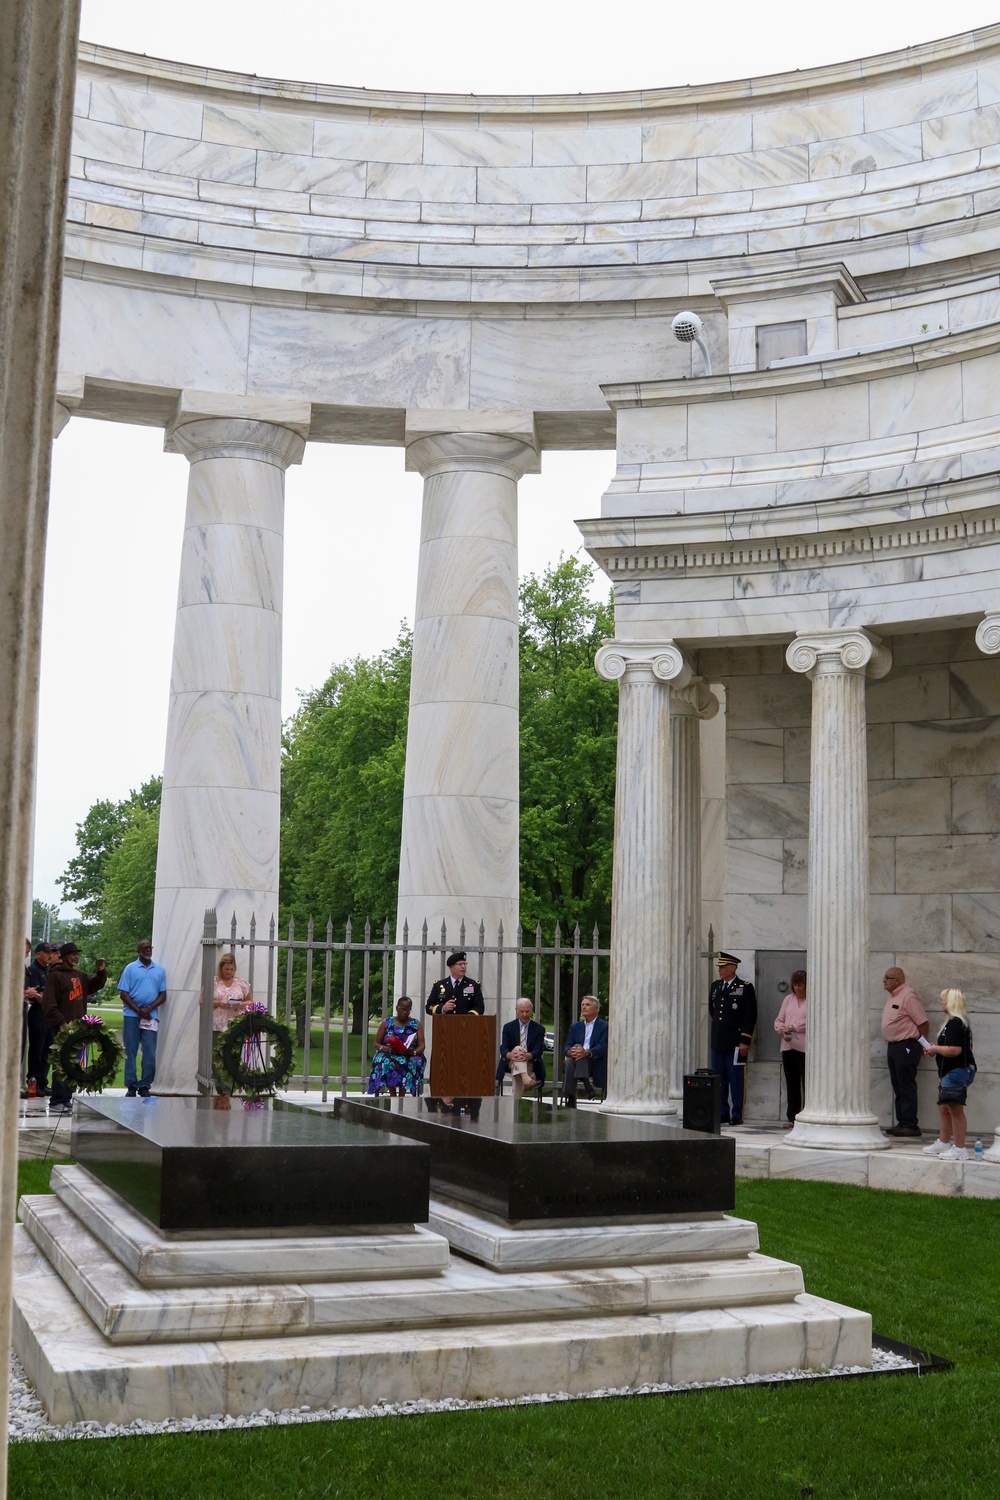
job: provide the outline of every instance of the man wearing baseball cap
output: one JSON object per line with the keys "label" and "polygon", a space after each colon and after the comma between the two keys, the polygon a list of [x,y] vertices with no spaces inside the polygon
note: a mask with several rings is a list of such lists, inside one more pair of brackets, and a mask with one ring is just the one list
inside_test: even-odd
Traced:
{"label": "man wearing baseball cap", "polygon": [[41,1003],[49,967],[57,961],[58,951],[56,946],[45,941],[36,943],[34,961],[26,968],[24,995],[28,1004],[26,1020],[27,1032],[27,1078],[34,1081],[36,1095],[43,1097],[49,1094],[47,1084],[48,1056],[52,1033]]}
{"label": "man wearing baseball cap", "polygon": [[[80,955],[77,945],[71,941],[60,946],[58,961],[49,968],[41,1003],[49,1024],[55,1032],[86,1014],[88,998],[105,986],[107,977],[105,960],[98,959],[95,975],[91,977],[77,968]],[[72,1107],[72,1086],[68,1085],[58,1076],[54,1076],[50,1105],[50,1112],[70,1113]]]}

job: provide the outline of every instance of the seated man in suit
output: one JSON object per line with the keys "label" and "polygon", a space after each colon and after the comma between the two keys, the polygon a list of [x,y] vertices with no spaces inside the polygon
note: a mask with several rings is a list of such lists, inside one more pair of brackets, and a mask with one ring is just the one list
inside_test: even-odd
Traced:
{"label": "seated man in suit", "polygon": [[606,1089],[607,1068],[608,1023],[599,1017],[600,1002],[595,996],[583,996],[581,1004],[581,1019],[570,1027],[564,1054],[563,1102],[569,1107],[576,1108],[577,1085],[582,1082],[588,1098],[594,1099],[596,1087]]}
{"label": "seated man in suit", "polygon": [[544,1027],[532,1019],[533,1007],[531,1000],[523,997],[516,1002],[516,1019],[505,1024],[501,1033],[500,1058],[496,1076],[501,1085],[506,1074],[511,1073],[513,1080],[513,1098],[517,1103],[526,1088],[535,1088],[544,1083],[546,1075],[543,1058],[544,1048]]}

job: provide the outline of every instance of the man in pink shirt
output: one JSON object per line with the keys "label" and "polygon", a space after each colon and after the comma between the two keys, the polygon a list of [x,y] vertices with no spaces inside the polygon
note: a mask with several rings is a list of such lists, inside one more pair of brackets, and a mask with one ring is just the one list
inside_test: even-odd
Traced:
{"label": "man in pink shirt", "polygon": [[918,996],[906,983],[903,971],[897,967],[890,967],[885,973],[883,984],[887,997],[881,1020],[881,1034],[887,1045],[887,1063],[894,1096],[896,1124],[887,1131],[888,1135],[898,1137],[917,1137],[921,1135],[917,1118],[917,1070],[922,1054],[919,1038],[928,1036],[928,1019]]}

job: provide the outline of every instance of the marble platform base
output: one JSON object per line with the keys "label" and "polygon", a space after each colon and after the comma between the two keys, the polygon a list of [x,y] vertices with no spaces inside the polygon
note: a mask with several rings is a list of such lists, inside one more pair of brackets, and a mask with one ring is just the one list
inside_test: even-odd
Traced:
{"label": "marble platform base", "polygon": [[[1000,1198],[1000,1161],[942,1161],[924,1154],[919,1144],[896,1145],[876,1151],[833,1151],[787,1146],[777,1134],[763,1138],[737,1138],[736,1175],[747,1178],[784,1178],[821,1181],[836,1181],[885,1190],[924,1193],[939,1196]],[[930,1144],[934,1135],[926,1134],[922,1144]]]}
{"label": "marble platform base", "polygon": [[[872,1361],[869,1315],[806,1295],[799,1267],[759,1254],[756,1225],[719,1214],[683,1223],[517,1227],[435,1200],[432,1228],[385,1234],[379,1257],[378,1236],[313,1237],[217,1239],[157,1232],[81,1168],[60,1168],[53,1176],[57,1194],[22,1198],[15,1253],[14,1346],[52,1421],[150,1421],[301,1406],[354,1408],[385,1400],[503,1397],[721,1379]],[[284,1254],[288,1280],[255,1282],[253,1268],[275,1253]],[[219,1280],[230,1252],[233,1276]]]}

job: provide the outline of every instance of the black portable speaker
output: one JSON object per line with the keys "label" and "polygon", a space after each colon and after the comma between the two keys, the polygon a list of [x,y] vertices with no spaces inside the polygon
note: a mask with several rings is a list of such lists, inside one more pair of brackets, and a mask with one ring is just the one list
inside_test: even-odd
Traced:
{"label": "black portable speaker", "polygon": [[710,1069],[703,1068],[695,1071],[694,1075],[685,1075],[683,1081],[683,1128],[721,1136],[721,1079],[719,1074]]}

